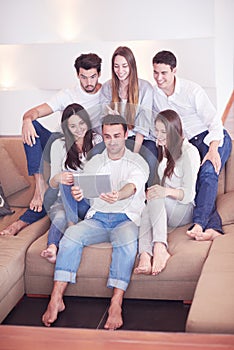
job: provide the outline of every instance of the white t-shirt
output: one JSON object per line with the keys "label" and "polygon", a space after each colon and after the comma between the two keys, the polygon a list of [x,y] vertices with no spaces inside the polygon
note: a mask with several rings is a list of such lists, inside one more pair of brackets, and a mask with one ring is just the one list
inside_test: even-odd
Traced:
{"label": "white t-shirt", "polygon": [[[99,104],[100,96],[100,89],[94,94],[90,94],[84,91],[81,86],[79,81],[73,88],[68,88],[61,90],[50,98],[47,103],[51,108],[54,112],[59,111],[63,111],[68,105],[73,103],[77,103],[83,106],[87,111],[89,113],[93,129],[97,132],[97,128],[100,128],[100,102]],[[99,131],[100,134],[100,130]]]}

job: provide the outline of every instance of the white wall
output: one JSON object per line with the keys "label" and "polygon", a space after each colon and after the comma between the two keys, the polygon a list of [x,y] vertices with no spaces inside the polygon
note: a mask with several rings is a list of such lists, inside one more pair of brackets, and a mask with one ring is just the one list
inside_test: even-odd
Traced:
{"label": "white wall", "polygon": [[[136,57],[139,76],[149,80],[153,83],[152,74],[152,57],[158,50],[167,49],[173,51],[178,59],[178,75],[194,80],[202,85],[222,113],[233,88],[233,33],[230,28],[233,0],[168,0],[164,2],[157,0],[120,0],[116,2],[109,0],[34,0],[0,0],[0,11],[1,15],[0,30],[0,134],[19,134],[21,130],[21,121],[23,112],[35,105],[43,102],[58,89],[73,85],[76,81],[75,70],[73,66],[75,58],[83,52],[94,52],[103,57],[102,82],[110,78],[110,62],[113,51],[118,45],[127,45],[132,49]],[[53,129],[57,127],[60,118],[58,114],[55,119],[45,118],[43,124]],[[225,52],[225,66],[219,49],[221,45]],[[219,87],[220,80],[225,85],[225,89]]]}

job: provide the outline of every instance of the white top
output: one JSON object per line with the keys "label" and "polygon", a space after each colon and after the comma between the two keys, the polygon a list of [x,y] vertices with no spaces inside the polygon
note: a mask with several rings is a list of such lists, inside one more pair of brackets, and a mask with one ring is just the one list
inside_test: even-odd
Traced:
{"label": "white top", "polygon": [[[51,146],[51,152],[50,150],[51,158],[51,172],[50,179],[51,179],[56,175],[62,172],[63,171],[82,172],[83,170],[79,168],[78,167],[75,171],[74,169],[69,169],[65,168],[65,163],[67,155],[67,153],[65,145],[65,141],[63,138],[59,138],[54,141]],[[93,146],[102,141],[102,137],[98,134],[94,134],[93,139]],[[86,161],[86,159],[84,155],[82,155],[82,164],[84,165]],[[77,154],[78,158],[79,154]]]}
{"label": "white top", "polygon": [[87,218],[92,217],[96,211],[107,213],[125,213],[131,221],[132,220],[138,227],[140,224],[140,220],[142,211],[145,205],[145,183],[147,182],[149,174],[149,167],[145,160],[138,154],[132,152],[126,148],[124,155],[120,160],[111,160],[108,156],[106,148],[101,154],[96,155],[85,164],[84,173],[106,173],[111,174],[110,178],[111,178],[112,189],[118,191],[125,185],[129,183],[135,184],[136,188],[135,194],[126,199],[120,200],[112,204],[110,204],[105,201],[98,198],[93,199],[91,207],[86,215]]}
{"label": "white top", "polygon": [[[132,129],[130,134],[134,134],[139,133],[143,135],[145,139],[153,139],[151,135],[153,126],[152,121],[153,97],[153,88],[151,84],[146,80],[138,79],[139,93],[139,98],[135,120],[135,127]],[[104,109],[106,114],[105,106],[110,104],[112,97],[111,80],[109,80],[103,84],[100,95],[100,101],[103,111]],[[125,108],[127,100],[122,100],[123,104],[122,107]]]}
{"label": "white top", "polygon": [[[182,154],[180,158],[175,162],[175,166],[174,171],[171,178],[166,177],[164,186],[177,189],[182,189],[184,193],[183,201],[178,201],[183,204],[193,203],[195,198],[196,190],[196,184],[197,176],[200,166],[200,156],[198,151],[196,147],[191,144],[187,139],[184,139],[182,147]],[[167,158],[163,158],[163,160],[159,163],[158,172],[159,178],[162,180],[164,172],[167,162]]]}
{"label": "white top", "polygon": [[216,140],[221,140],[220,145],[222,147],[223,139],[223,127],[221,119],[217,114],[216,110],[204,90],[196,83],[176,77],[175,91],[171,96],[167,96],[158,86],[154,86],[154,111],[157,113],[164,110],[169,109],[176,111],[181,118],[185,137],[189,140],[195,136],[207,130],[210,132],[205,138],[204,141],[209,147],[210,142]]}
{"label": "white top", "polygon": [[46,103],[52,108],[53,112],[59,111],[63,111],[68,105],[73,103],[77,103],[81,105],[86,109],[90,116],[92,127],[96,129],[100,126],[100,106],[99,101],[101,88],[95,94],[91,94],[84,91],[81,86],[79,81],[73,88],[68,88],[61,90],[51,97]]}

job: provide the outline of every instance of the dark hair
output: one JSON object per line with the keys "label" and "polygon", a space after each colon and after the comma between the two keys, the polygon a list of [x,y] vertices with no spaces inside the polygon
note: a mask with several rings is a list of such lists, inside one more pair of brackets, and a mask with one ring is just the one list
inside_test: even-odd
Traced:
{"label": "dark hair", "polygon": [[153,57],[153,64],[165,64],[170,66],[171,70],[173,70],[177,65],[177,61],[175,56],[172,52],[164,50],[159,52]]}
{"label": "dark hair", "polygon": [[171,177],[173,173],[175,165],[176,160],[179,159],[182,153],[183,133],[181,121],[179,115],[174,111],[169,109],[160,112],[156,117],[155,122],[160,121],[165,125],[166,133],[166,145],[164,149],[164,154],[162,146],[158,146],[158,158],[159,164],[162,160],[164,155],[165,155],[167,159],[167,163],[161,183],[163,185],[166,177]]}
{"label": "dark hair", "polygon": [[112,56],[112,101],[113,103],[112,108],[114,109],[116,108],[115,104],[118,103],[117,107],[120,113],[121,104],[121,100],[119,96],[119,80],[115,73],[114,69],[115,59],[117,55],[121,56],[125,58],[128,64],[129,68],[129,76],[128,93],[127,104],[125,110],[126,119],[129,129],[133,129],[135,124],[136,106],[138,105],[139,97],[138,76],[137,71],[137,67],[134,55],[130,48],[123,46],[119,46],[114,52]]}
{"label": "dark hair", "polygon": [[76,170],[78,167],[82,169],[82,163],[79,157],[79,153],[76,145],[74,136],[73,136],[68,127],[68,119],[73,115],[78,115],[86,124],[88,129],[84,137],[84,142],[80,153],[87,154],[93,146],[92,139],[93,135],[92,134],[92,128],[90,119],[89,115],[82,105],[74,103],[67,106],[64,110],[62,115],[61,124],[65,140],[65,144],[67,153],[67,157],[65,163],[65,168],[70,168]]}
{"label": "dark hair", "polygon": [[125,134],[127,131],[127,124],[125,118],[119,115],[114,115],[108,114],[102,118],[102,129],[104,125],[117,125],[121,124],[123,126],[124,132]]}
{"label": "dark hair", "polygon": [[77,74],[79,74],[80,67],[86,70],[88,70],[93,68],[97,69],[97,72],[100,73],[102,60],[99,56],[93,53],[88,53],[90,54],[82,54],[77,58],[76,58],[74,66],[76,70]]}

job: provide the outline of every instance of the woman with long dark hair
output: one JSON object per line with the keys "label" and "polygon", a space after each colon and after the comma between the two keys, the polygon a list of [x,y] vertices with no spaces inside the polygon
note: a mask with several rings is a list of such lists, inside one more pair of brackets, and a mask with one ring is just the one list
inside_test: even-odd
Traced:
{"label": "woman with long dark hair", "polygon": [[168,251],[167,236],[167,227],[173,228],[185,225],[191,222],[193,213],[196,181],[200,165],[200,157],[197,149],[183,137],[182,124],[179,116],[174,110],[166,110],[159,113],[156,118],[155,123],[156,142],[158,150],[158,166],[156,175],[157,183],[147,189],[147,205],[143,214],[140,228],[139,249],[140,259],[138,267],[133,271],[138,274],[150,274],[155,275],[162,271],[165,267],[170,255]]}
{"label": "woman with long dark hair", "polygon": [[[51,174],[49,184],[51,188],[60,190],[58,198],[48,211],[52,222],[48,236],[48,248],[42,251],[41,256],[47,258],[48,261],[55,262],[59,242],[67,226],[77,223],[78,218],[83,219],[89,207],[89,202],[85,199],[79,202],[75,201],[71,194],[71,187],[73,184],[73,172],[82,172],[84,164],[86,161],[87,153],[98,143],[102,141],[102,136],[93,133],[89,115],[81,105],[75,103],[67,106],[63,112],[61,121],[63,134],[61,138],[54,141],[51,147]],[[45,194],[45,207],[46,205],[46,196]]]}

